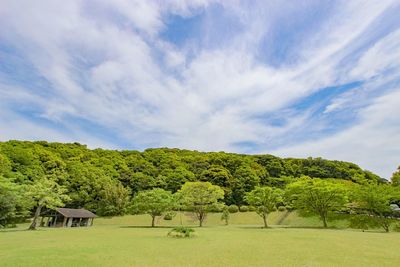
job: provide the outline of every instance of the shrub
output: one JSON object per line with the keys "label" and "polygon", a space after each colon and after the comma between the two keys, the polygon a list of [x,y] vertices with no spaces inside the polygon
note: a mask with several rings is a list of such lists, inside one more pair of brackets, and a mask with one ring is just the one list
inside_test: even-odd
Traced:
{"label": "shrub", "polygon": [[256,208],[253,206],[248,206],[248,210],[252,212],[256,211]]}
{"label": "shrub", "polygon": [[236,213],[240,210],[239,209],[237,205],[230,205],[228,208],[229,213]]}
{"label": "shrub", "polygon": [[176,213],[174,212],[168,212],[164,215],[163,219],[166,220],[172,220],[176,215]]}
{"label": "shrub", "polygon": [[395,225],[393,229],[395,232],[400,232],[400,223],[399,223]]}
{"label": "shrub", "polygon": [[178,226],[180,227],[174,227],[168,234],[168,236],[172,237],[185,238],[192,237],[195,230],[191,228],[183,226]]}
{"label": "shrub", "polygon": [[286,207],[284,206],[279,206],[278,208],[278,212],[279,211],[281,212],[286,211]]}
{"label": "shrub", "polygon": [[239,210],[241,211],[239,212],[248,212],[249,210],[248,206],[242,205],[244,206],[240,206]]}
{"label": "shrub", "polygon": [[214,206],[210,207],[209,211],[211,212],[218,213],[223,211],[224,207],[224,205],[220,204],[216,204],[218,205],[212,205]]}
{"label": "shrub", "polygon": [[229,224],[230,214],[227,206],[226,205],[223,209],[221,217],[221,220],[225,221],[225,225],[228,225]]}

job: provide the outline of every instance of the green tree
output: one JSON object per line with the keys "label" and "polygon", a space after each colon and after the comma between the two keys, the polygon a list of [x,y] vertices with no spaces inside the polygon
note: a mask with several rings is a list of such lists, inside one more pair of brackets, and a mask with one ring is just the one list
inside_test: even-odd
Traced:
{"label": "green tree", "polygon": [[195,176],[192,172],[181,166],[173,170],[169,169],[163,171],[161,175],[165,176],[164,180],[165,182],[165,189],[174,193],[178,191],[185,182],[193,181],[195,180]]}
{"label": "green tree", "polygon": [[347,197],[345,185],[335,182],[314,178],[312,179],[306,178],[290,184],[286,188],[286,197],[288,202],[295,208],[300,210],[300,211],[317,215],[323,223],[323,227],[327,227],[327,222],[329,213],[342,209],[347,202]]}
{"label": "green tree", "polygon": [[233,202],[237,205],[243,205],[244,203],[244,198],[246,194],[246,193],[251,191],[257,186],[259,186],[260,182],[260,177],[258,177],[257,173],[251,167],[246,165],[242,165],[236,170],[234,174],[235,180],[234,185],[232,191],[232,202]]}
{"label": "green tree", "polygon": [[266,229],[268,226],[267,221],[267,217],[270,212],[276,210],[277,204],[283,202],[282,194],[283,194],[282,190],[266,186],[262,187],[257,187],[253,190],[251,192],[247,193],[245,199],[249,205],[256,207],[256,213],[263,218],[264,226]]}
{"label": "green tree", "polygon": [[222,209],[221,220],[225,222],[225,225],[228,225],[229,223],[230,217],[230,213],[228,207],[229,206],[224,206],[223,211]]}
{"label": "green tree", "polygon": [[125,214],[129,205],[130,199],[130,190],[124,187],[121,183],[117,182],[110,181],[104,185],[103,191],[100,191],[100,199],[98,202],[98,207],[96,211],[98,215],[105,216],[119,216]]}
{"label": "green tree", "polygon": [[23,196],[24,192],[22,186],[16,184],[0,175],[0,227],[7,227],[11,225],[14,225],[22,219],[27,217],[29,210],[29,205]]}
{"label": "green tree", "polygon": [[231,175],[228,170],[221,166],[215,165],[213,165],[208,169],[202,172],[200,179],[202,181],[209,182],[215,185],[217,185],[221,187],[228,187],[232,185],[232,181],[233,179]]}
{"label": "green tree", "polygon": [[399,198],[399,192],[398,188],[395,188],[388,185],[376,185],[372,184],[370,185],[360,186],[353,192],[352,197],[353,202],[351,206],[353,210],[357,215],[369,224],[373,226],[377,225],[383,228],[387,232],[389,232],[391,224],[395,221],[393,215],[394,217],[394,212],[390,204]]}
{"label": "green tree", "polygon": [[399,166],[396,172],[394,172],[391,179],[392,185],[396,186],[400,186],[400,166]]}
{"label": "green tree", "polygon": [[8,174],[11,170],[11,164],[7,157],[1,154],[0,155],[0,175],[4,175],[4,176]]}
{"label": "green tree", "polygon": [[174,200],[172,193],[159,188],[156,188],[151,190],[139,192],[133,199],[133,210],[136,212],[148,214],[152,217],[151,227],[155,227],[155,221],[156,217],[161,216],[166,212],[171,210],[173,208]]}
{"label": "green tree", "polygon": [[178,192],[183,205],[188,209],[192,211],[199,222],[199,225],[201,228],[208,212],[222,204],[217,201],[224,198],[224,192],[219,186],[210,184],[209,182],[186,182]]}
{"label": "green tree", "polygon": [[37,220],[41,213],[42,208],[54,209],[58,207],[64,206],[64,202],[71,200],[67,194],[66,196],[67,191],[65,187],[58,185],[55,181],[43,178],[36,181],[28,187],[27,196],[31,199],[36,210],[31,224],[28,230],[36,230],[37,224]]}

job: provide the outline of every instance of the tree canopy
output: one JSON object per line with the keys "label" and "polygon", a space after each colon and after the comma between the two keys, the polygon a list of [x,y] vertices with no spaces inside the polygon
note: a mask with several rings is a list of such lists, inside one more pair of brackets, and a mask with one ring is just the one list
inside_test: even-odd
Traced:
{"label": "tree canopy", "polygon": [[178,192],[179,197],[181,202],[188,210],[193,212],[199,222],[199,226],[201,227],[206,217],[207,213],[219,205],[222,205],[218,201],[223,199],[224,195],[224,191],[217,185],[213,185],[208,182],[186,182]]}
{"label": "tree canopy", "polygon": [[172,194],[168,191],[158,188],[156,188],[151,190],[139,192],[133,199],[133,209],[134,213],[138,212],[139,213],[144,213],[148,214],[152,217],[152,221],[151,226],[155,228],[155,221],[156,217],[161,216],[166,212],[172,209],[174,204],[174,199]]}
{"label": "tree canopy", "polygon": [[392,185],[396,186],[400,186],[400,166],[399,166],[396,172],[394,172],[391,178]]}
{"label": "tree canopy", "polygon": [[400,189],[392,187],[388,185],[369,185],[365,186],[360,186],[352,192],[352,198],[353,202],[351,206],[353,210],[358,216],[354,218],[356,222],[363,222],[363,226],[380,226],[387,232],[389,232],[391,224],[395,221],[394,218],[395,213],[391,205],[400,198]]}
{"label": "tree canopy", "polygon": [[317,215],[323,223],[323,227],[327,227],[328,213],[342,209],[347,202],[347,194],[345,186],[342,184],[333,182],[328,180],[304,178],[287,186],[286,194],[287,202],[295,208],[301,211]]}
{"label": "tree canopy", "polygon": [[65,201],[69,201],[70,199],[68,195],[66,195],[66,188],[59,185],[52,180],[46,178],[36,180],[33,184],[28,187],[26,194],[27,197],[33,201],[33,205],[36,209],[34,217],[32,222],[29,228],[31,230],[35,230],[37,225],[37,220],[41,213],[42,208],[46,208],[53,209],[64,206]]}
{"label": "tree canopy", "polygon": [[254,206],[256,209],[256,213],[263,218],[264,226],[266,229],[268,226],[267,221],[267,217],[269,213],[276,210],[277,204],[284,202],[282,197],[283,193],[282,189],[268,187],[267,185],[263,187],[257,187],[253,190],[247,194],[245,198],[248,204]]}

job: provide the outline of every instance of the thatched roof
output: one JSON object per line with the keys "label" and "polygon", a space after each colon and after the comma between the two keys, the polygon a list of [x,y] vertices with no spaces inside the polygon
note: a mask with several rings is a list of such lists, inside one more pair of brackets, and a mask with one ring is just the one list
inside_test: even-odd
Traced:
{"label": "thatched roof", "polygon": [[62,208],[58,208],[55,210],[64,216],[64,217],[68,217],[71,218],[71,217],[76,218],[92,218],[97,217],[95,214],[85,209],[78,209]]}

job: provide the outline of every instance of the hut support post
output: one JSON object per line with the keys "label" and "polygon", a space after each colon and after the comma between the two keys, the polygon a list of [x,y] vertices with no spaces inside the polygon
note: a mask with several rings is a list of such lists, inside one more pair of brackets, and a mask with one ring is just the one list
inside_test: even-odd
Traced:
{"label": "hut support post", "polygon": [[67,219],[69,218],[65,217],[64,218],[62,227],[66,227]]}

